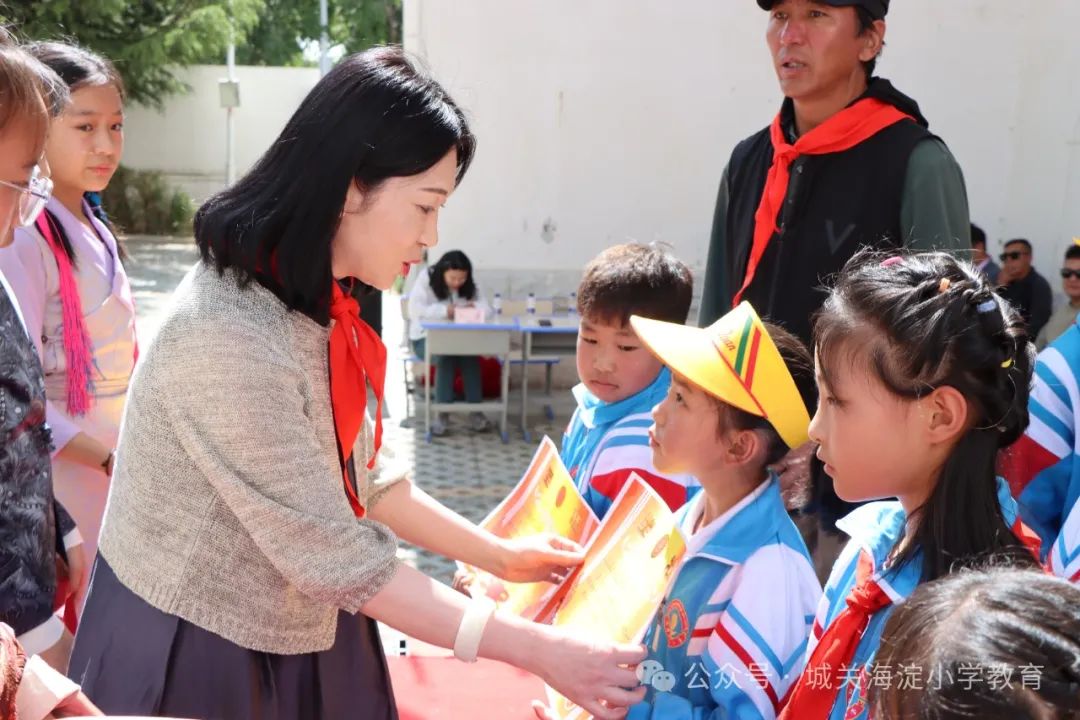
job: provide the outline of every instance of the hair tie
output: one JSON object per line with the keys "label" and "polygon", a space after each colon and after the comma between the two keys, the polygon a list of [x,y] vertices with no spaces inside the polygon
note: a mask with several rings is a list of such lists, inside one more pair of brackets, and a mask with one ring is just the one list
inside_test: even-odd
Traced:
{"label": "hair tie", "polygon": [[995,299],[990,299],[983,302],[976,306],[977,313],[988,313],[997,310],[997,303]]}
{"label": "hair tie", "polygon": [[951,284],[951,280],[946,277],[941,279],[938,288],[938,293],[940,294],[946,292],[949,288]]}
{"label": "hair tie", "polygon": [[895,255],[897,256],[892,256],[882,261],[880,264],[881,267],[890,267],[897,264],[903,262],[903,257],[899,255]]}

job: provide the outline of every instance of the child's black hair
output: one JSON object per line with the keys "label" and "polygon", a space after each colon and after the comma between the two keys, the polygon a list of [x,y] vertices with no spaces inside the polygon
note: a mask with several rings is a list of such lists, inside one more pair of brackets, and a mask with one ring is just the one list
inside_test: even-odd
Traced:
{"label": "child's black hair", "polygon": [[915,535],[896,556],[897,567],[922,554],[923,580],[934,580],[960,567],[977,566],[991,555],[1007,554],[1020,566],[1034,566],[1035,560],[1005,522],[998,498],[995,465],[997,453],[1017,440],[1028,426],[1028,398],[1034,355],[1022,318],[1016,310],[995,293],[985,277],[972,266],[940,251],[885,259],[885,255],[864,250],[849,261],[816,318],[814,333],[820,374],[830,386],[840,363],[862,363],[894,396],[913,401],[944,385],[957,389],[968,402],[970,427],[956,442],[927,501],[917,511]]}
{"label": "child's black hair", "polygon": [[889,617],[874,664],[875,681],[870,689],[871,715],[880,720],[957,720],[976,717],[982,720],[1074,720],[1080,718],[1080,589],[1061,579],[1037,571],[1000,569],[962,572],[919,587]]}
{"label": "child's black hair", "polygon": [[[27,51],[56,74],[67,87],[70,93],[87,86],[114,85],[122,100],[125,94],[125,86],[119,73],[109,60],[79,46],[58,42],[40,42],[27,45]],[[83,195],[92,213],[113,235],[116,240],[121,262],[127,258],[126,249],[117,231],[104,211],[99,194],[88,192]],[[59,222],[52,222],[52,226],[64,251],[73,265],[78,263],[70,241]]]}
{"label": "child's black hair", "polygon": [[689,268],[670,253],[656,245],[629,243],[613,246],[603,251],[586,265],[577,293],[577,308],[581,317],[585,320],[620,326],[626,325],[631,315],[680,324],[686,323],[691,304],[693,281]]}

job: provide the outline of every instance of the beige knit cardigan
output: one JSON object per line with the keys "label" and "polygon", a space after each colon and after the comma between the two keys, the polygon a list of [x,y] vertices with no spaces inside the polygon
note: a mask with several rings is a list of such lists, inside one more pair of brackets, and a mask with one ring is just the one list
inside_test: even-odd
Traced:
{"label": "beige knit cardigan", "polygon": [[[150,604],[244,647],[274,654],[298,654],[328,649],[334,641],[338,608],[355,613],[391,579],[397,567],[395,536],[384,524],[354,517],[343,487],[329,395],[328,329],[299,312],[291,312],[273,293],[254,282],[242,288],[230,271],[222,275],[200,263],[184,279],[155,340],[144,350],[135,372],[122,425],[114,475],[99,548],[121,582]],[[385,447],[374,470],[365,469],[373,441],[369,421],[355,447],[359,497],[370,509],[390,485],[406,476]]]}

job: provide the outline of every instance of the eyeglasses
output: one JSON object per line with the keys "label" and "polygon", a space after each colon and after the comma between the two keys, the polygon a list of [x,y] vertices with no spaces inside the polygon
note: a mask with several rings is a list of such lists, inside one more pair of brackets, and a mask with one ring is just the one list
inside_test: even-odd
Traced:
{"label": "eyeglasses", "polygon": [[1061,277],[1066,280],[1071,278],[1080,279],[1080,269],[1076,269],[1062,268],[1060,272]]}
{"label": "eyeglasses", "polygon": [[1024,251],[1013,251],[1009,252],[1002,252],[999,259],[1003,262],[1010,260],[1017,260],[1027,255],[1028,253]]}
{"label": "eyeglasses", "polygon": [[41,176],[40,166],[35,166],[27,183],[23,185],[0,180],[0,185],[13,189],[21,193],[18,206],[20,224],[25,227],[33,224],[52,195],[53,183],[49,178]]}

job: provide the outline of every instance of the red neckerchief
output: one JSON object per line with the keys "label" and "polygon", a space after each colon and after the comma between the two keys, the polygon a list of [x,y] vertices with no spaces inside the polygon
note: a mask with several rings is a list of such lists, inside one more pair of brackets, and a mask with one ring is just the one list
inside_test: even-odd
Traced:
{"label": "red neckerchief", "polygon": [[348,462],[351,458],[356,440],[362,429],[366,412],[367,384],[370,384],[377,400],[373,452],[366,462],[368,469],[373,468],[382,438],[382,414],[387,352],[380,338],[371,327],[360,319],[358,300],[346,294],[335,280],[332,285],[330,316],[334,323],[329,338],[330,390],[336,435],[344,468],[345,489],[356,517],[363,517],[365,512],[348,477]]}
{"label": "red neckerchief", "polygon": [[844,681],[845,669],[850,667],[857,648],[874,614],[893,602],[873,577],[871,565],[864,554],[860,559],[861,579],[846,599],[847,607],[840,612],[821,637],[796,685],[790,692],[785,706],[778,720],[822,719],[829,717]]}
{"label": "red neckerchief", "polygon": [[755,225],[751,250],[742,284],[731,303],[733,308],[741,302],[742,296],[751,283],[770,239],[777,231],[776,220],[787,193],[791,163],[801,155],[818,155],[845,151],[865,141],[883,129],[903,120],[914,119],[894,106],[874,98],[866,98],[858,101],[832,116],[820,125],[798,138],[794,144],[788,143],[783,132],[780,113],[775,117],[770,129],[773,157],[760,203],[755,214]]}

